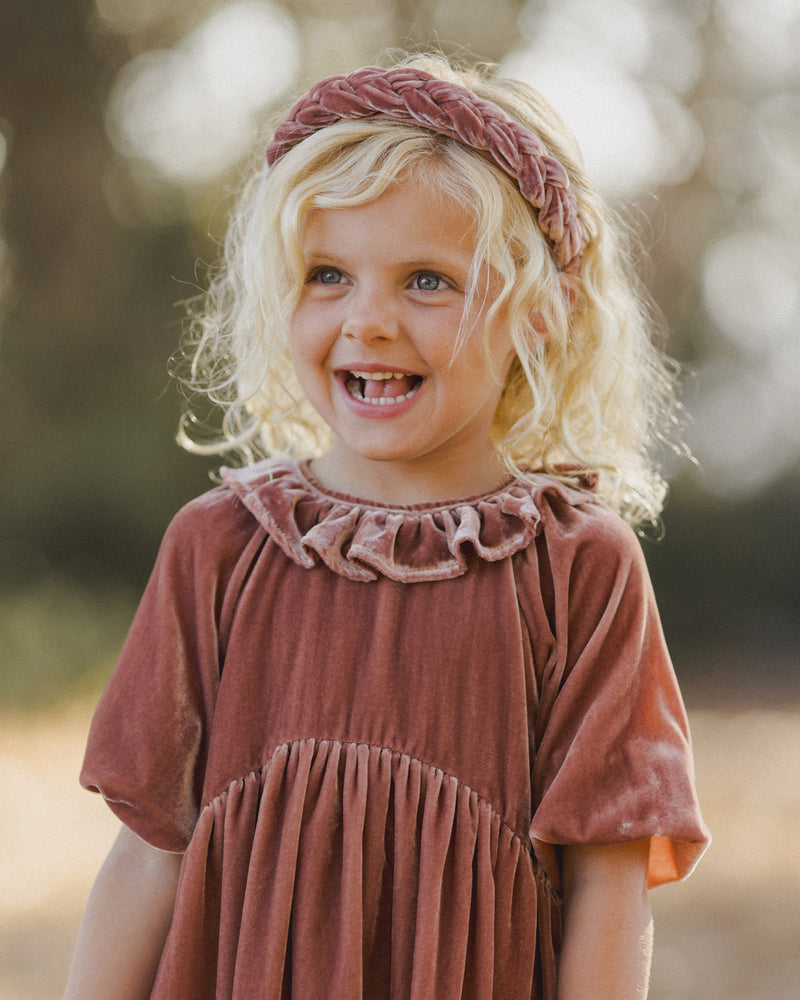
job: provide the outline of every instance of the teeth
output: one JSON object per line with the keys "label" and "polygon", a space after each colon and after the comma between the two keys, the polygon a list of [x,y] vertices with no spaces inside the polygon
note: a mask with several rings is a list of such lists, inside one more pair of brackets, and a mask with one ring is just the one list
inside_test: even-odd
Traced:
{"label": "teeth", "polygon": [[414,389],[398,397],[381,397],[373,399],[369,399],[362,397],[360,400],[374,406],[379,406],[394,405],[399,403],[412,397],[416,391],[416,386]]}
{"label": "teeth", "polygon": [[383,372],[375,373],[369,373],[352,370],[349,378],[346,382],[346,388],[351,395],[360,401],[373,406],[388,406],[395,405],[409,399],[416,394],[422,383],[421,378],[416,382],[411,390],[399,396],[368,398],[363,394],[361,380],[385,381],[391,379],[403,379],[407,377],[406,373]]}

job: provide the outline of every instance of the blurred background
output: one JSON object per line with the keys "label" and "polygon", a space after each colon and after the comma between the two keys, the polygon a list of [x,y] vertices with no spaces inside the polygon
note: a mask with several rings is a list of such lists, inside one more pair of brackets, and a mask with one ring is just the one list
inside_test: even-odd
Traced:
{"label": "blurred background", "polygon": [[690,882],[654,893],[658,938],[652,1000],[796,1000],[800,993],[800,870],[794,838],[800,823],[800,338],[800,0],[372,0],[1,0],[0,9],[0,731],[0,1000],[50,1000],[59,996],[85,894],[116,829],[101,802],[77,789],[76,778],[92,706],[114,662],[167,521],[182,503],[209,486],[210,460],[184,454],[173,444],[181,400],[165,369],[180,335],[180,301],[196,293],[224,231],[227,207],[257,130],[309,82],[371,62],[386,48],[437,45],[449,54],[477,54],[536,86],[554,103],[580,140],[591,174],[637,228],[646,252],[645,277],[670,329],[668,350],[683,363],[688,438],[698,464],[675,465],[663,539],[643,541],[693,725],[700,793],[716,842]]}

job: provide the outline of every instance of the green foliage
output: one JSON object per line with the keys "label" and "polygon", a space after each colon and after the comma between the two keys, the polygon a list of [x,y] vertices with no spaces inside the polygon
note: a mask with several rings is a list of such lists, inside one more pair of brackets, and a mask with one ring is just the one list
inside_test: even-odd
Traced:
{"label": "green foliage", "polygon": [[45,707],[72,696],[97,691],[110,672],[125,636],[136,602],[136,594],[117,584],[103,589],[83,587],[67,577],[53,575],[44,577],[20,592],[0,597],[0,644],[3,660],[0,670],[0,709],[31,709]]}

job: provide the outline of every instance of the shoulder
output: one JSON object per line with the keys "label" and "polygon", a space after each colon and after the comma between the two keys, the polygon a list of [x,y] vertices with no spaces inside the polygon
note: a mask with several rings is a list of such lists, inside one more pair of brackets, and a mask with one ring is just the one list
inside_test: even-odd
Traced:
{"label": "shoulder", "polygon": [[634,530],[622,517],[598,498],[591,497],[585,502],[567,504],[552,491],[548,500],[541,504],[542,528],[534,543],[525,573],[517,574],[526,604],[536,610],[539,601],[558,650],[558,668],[553,675],[562,683],[582,657],[597,664],[590,677],[604,677],[610,665],[626,659],[632,667],[641,661],[645,647],[649,663],[667,663],[657,607],[642,548]]}
{"label": "shoulder", "polygon": [[539,482],[533,489],[536,504],[541,520],[541,535],[547,543],[569,548],[580,554],[587,550],[607,552],[639,552],[640,548],[636,534],[631,526],[615,511],[588,489],[572,487],[548,477],[539,477]]}
{"label": "shoulder", "polygon": [[537,490],[537,508],[541,517],[540,528],[531,551],[531,557],[537,560],[540,574],[544,570],[556,589],[565,589],[573,594],[577,591],[590,591],[607,594],[620,585],[648,586],[649,577],[640,542],[633,528],[615,511],[591,492],[566,487],[555,479]]}
{"label": "shoulder", "polygon": [[168,524],[159,550],[158,563],[163,567],[169,565],[177,567],[183,574],[195,576],[207,572],[224,574],[226,567],[231,569],[254,544],[261,546],[265,532],[253,515],[230,489],[223,483],[192,499],[179,509]]}
{"label": "shoulder", "polygon": [[252,515],[226,485],[219,485],[192,499],[179,509],[169,523],[165,538],[181,542],[222,540],[249,537],[258,525]]}

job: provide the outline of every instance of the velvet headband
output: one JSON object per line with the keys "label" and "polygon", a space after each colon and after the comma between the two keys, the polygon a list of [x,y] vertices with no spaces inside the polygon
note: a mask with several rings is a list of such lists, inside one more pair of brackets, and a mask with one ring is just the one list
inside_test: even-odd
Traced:
{"label": "velvet headband", "polygon": [[414,125],[445,135],[482,154],[517,182],[520,192],[536,209],[539,228],[551,243],[554,259],[561,272],[576,273],[580,270],[581,255],[590,237],[578,215],[577,199],[569,189],[568,173],[560,162],[548,154],[541,140],[494,104],[479,98],[468,88],[439,79],[426,72],[404,66],[389,70],[367,67],[345,76],[332,76],[321,81],[292,107],[286,119],[279,125],[265,153],[270,166],[300,141],[326,126],[348,119],[377,119]]}

